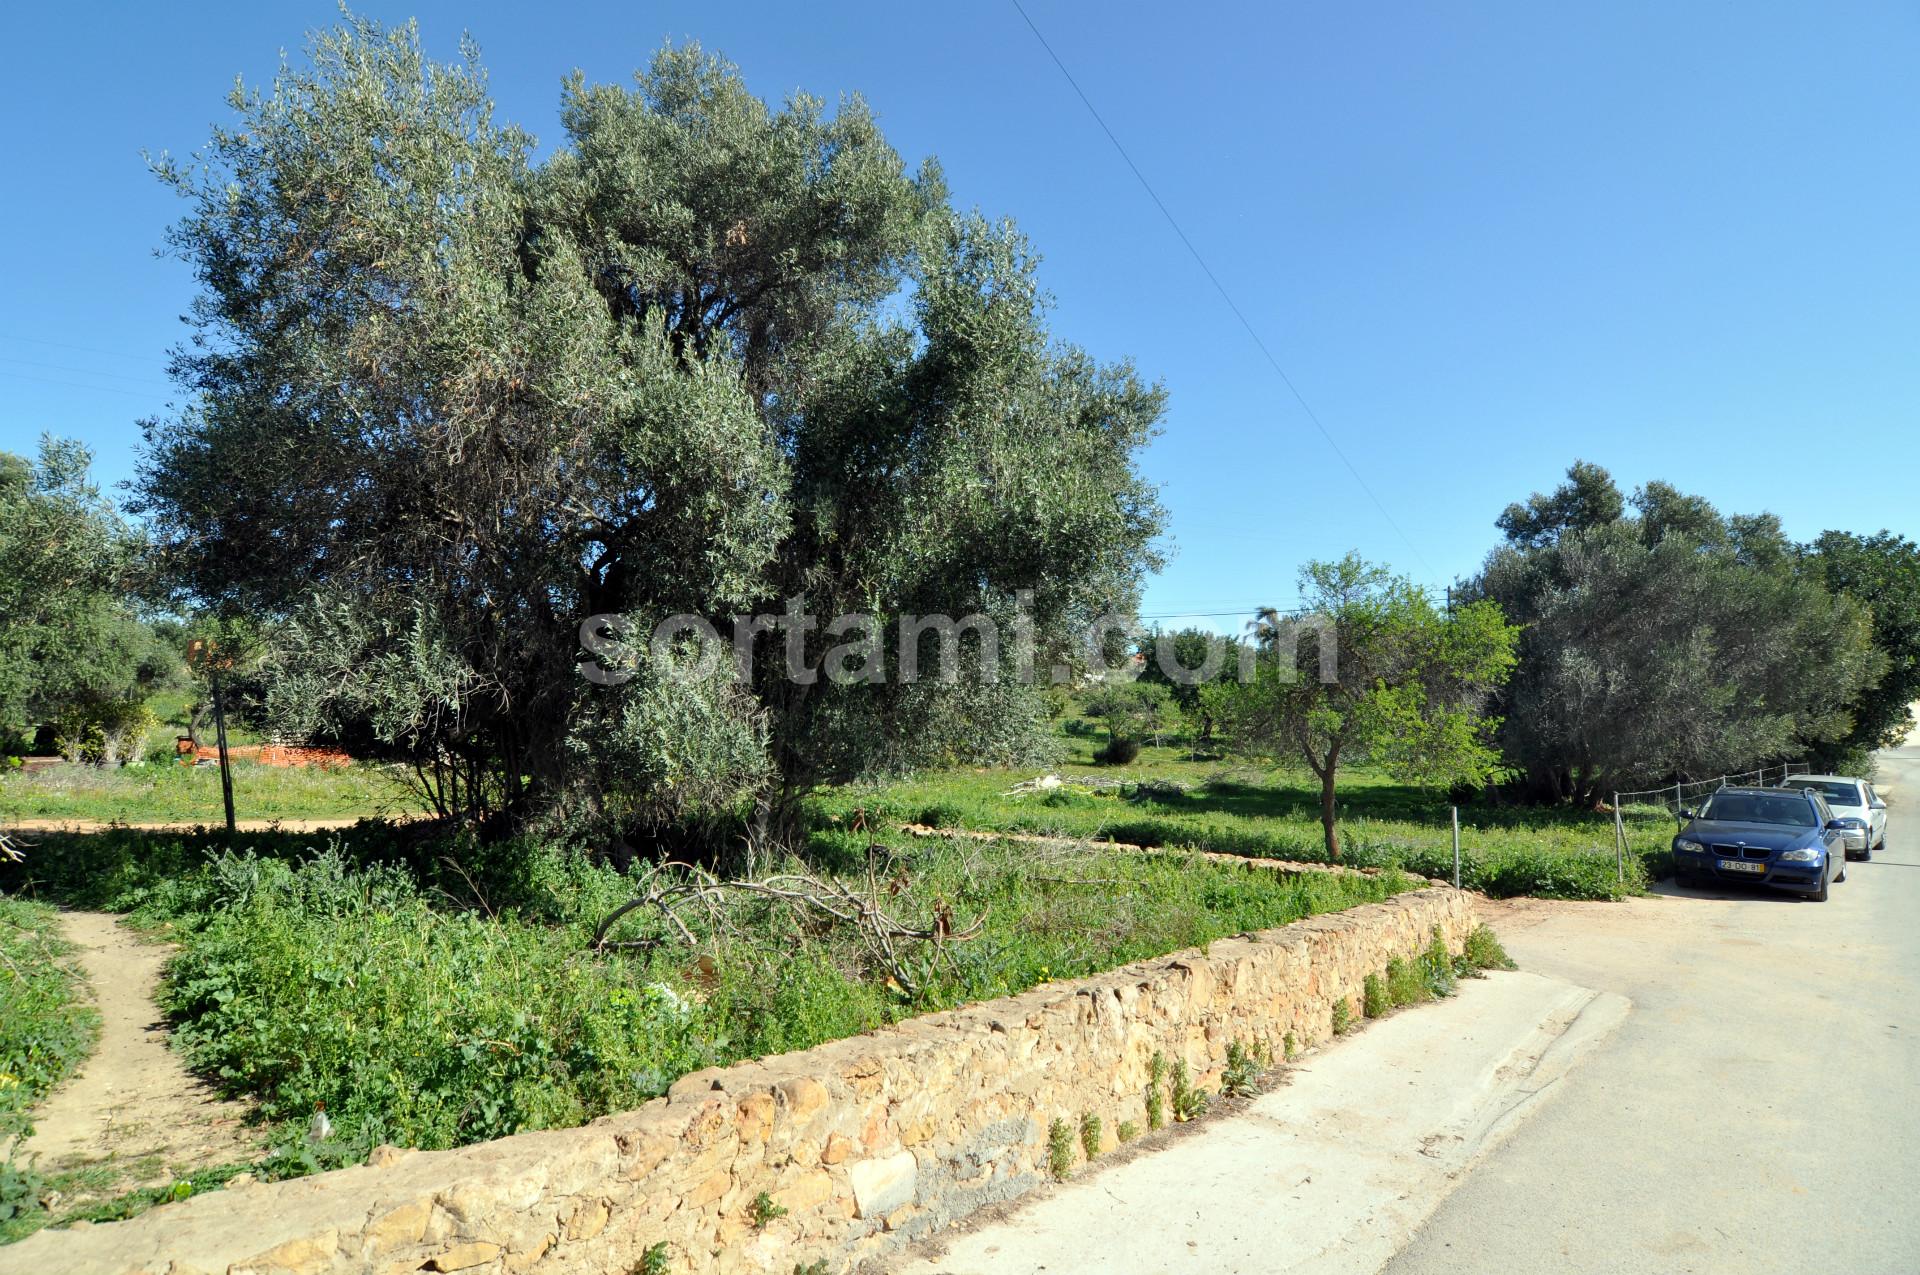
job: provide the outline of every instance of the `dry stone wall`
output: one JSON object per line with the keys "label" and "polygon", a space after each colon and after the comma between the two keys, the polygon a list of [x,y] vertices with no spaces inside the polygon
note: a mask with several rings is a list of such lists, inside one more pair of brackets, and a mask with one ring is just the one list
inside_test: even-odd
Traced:
{"label": "dry stone wall", "polygon": [[[1472,896],[1436,885],[1390,900],[941,1014],[821,1047],[683,1077],[663,1100],[577,1129],[531,1133],[447,1152],[376,1151],[373,1164],[304,1179],[212,1193],[123,1222],[41,1233],[0,1251],[0,1272],[225,1275],[253,1272],[632,1272],[650,1246],[665,1243],[672,1271],[779,1272],[823,1258],[829,1271],[845,1271],[937,1231],[987,1205],[1022,1196],[1046,1179],[1048,1126],[1099,1116],[1105,1150],[1123,1121],[1145,1129],[1150,1057],[1183,1060],[1201,1088],[1216,1088],[1230,1042],[1263,1043],[1278,1057],[1289,1034],[1303,1048],[1330,1035],[1333,1003],[1345,998],[1357,1017],[1364,976],[1427,947],[1435,927],[1456,954],[1473,924]],[[785,1213],[757,1226],[755,1202],[763,1192]]]}

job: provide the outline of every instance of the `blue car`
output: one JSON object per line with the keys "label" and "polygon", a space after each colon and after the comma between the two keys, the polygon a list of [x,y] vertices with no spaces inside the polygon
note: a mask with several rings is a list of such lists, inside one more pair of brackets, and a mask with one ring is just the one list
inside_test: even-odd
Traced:
{"label": "blue car", "polygon": [[1800,893],[1815,901],[1826,901],[1830,884],[1845,881],[1848,821],[1836,818],[1818,789],[1797,789],[1727,787],[1715,792],[1703,810],[1682,812],[1688,822],[1672,844],[1677,879],[1684,884],[1700,880],[1745,881]]}

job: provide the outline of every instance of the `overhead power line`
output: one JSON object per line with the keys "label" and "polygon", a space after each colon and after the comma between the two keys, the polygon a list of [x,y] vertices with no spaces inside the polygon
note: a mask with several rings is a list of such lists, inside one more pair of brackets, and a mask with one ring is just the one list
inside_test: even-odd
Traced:
{"label": "overhead power line", "polygon": [[1243,329],[1331,449],[1379,511],[1383,519],[1391,526],[1430,575],[1438,574],[1326,428],[1157,192],[1024,8],[1019,0],[1010,0],[1014,8],[1142,187]]}

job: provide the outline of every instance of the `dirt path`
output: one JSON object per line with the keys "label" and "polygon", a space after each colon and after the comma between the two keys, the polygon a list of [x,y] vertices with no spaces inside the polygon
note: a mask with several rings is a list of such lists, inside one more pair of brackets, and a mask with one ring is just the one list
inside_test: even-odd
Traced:
{"label": "dirt path", "polygon": [[[217,816],[209,819],[193,821],[108,821],[88,819],[46,819],[11,821],[0,820],[0,831],[17,834],[58,833],[91,833],[123,828],[145,831],[166,831],[189,832],[201,829],[219,830],[224,827],[224,821]],[[362,816],[344,816],[336,818],[314,819],[237,820],[237,831],[266,831],[311,832],[352,827]],[[388,815],[391,822],[403,822],[409,817]]]}
{"label": "dirt path", "polygon": [[35,1132],[24,1148],[46,1175],[87,1171],[66,1195],[68,1205],[90,1197],[110,1197],[141,1186],[161,1184],[201,1168],[255,1159],[261,1151],[253,1130],[244,1124],[245,1106],[220,1099],[206,1084],[188,1073],[171,1050],[153,998],[170,946],[144,942],[106,913],[71,911],[61,916],[67,937],[77,945],[102,1018],[99,1046],[77,1076],[50,1096],[34,1114]]}

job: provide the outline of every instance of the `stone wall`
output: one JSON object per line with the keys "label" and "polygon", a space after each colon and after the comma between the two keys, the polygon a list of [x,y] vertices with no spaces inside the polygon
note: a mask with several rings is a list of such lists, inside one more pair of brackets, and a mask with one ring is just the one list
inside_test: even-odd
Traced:
{"label": "stone wall", "polygon": [[[1333,1003],[1346,998],[1357,1017],[1363,977],[1426,947],[1436,926],[1455,953],[1474,923],[1470,895],[1435,885],[1394,899],[972,1006],[816,1048],[681,1078],[665,1098],[578,1129],[531,1133],[446,1152],[376,1152],[374,1164],[293,1181],[211,1193],[123,1222],[39,1234],[0,1251],[0,1272],[219,1273],[301,1271],[631,1272],[651,1245],[666,1243],[673,1271],[788,1272],[821,1257],[835,1273],[895,1250],[987,1205],[1028,1193],[1047,1178],[1047,1127],[1058,1118],[1078,1127],[1083,1114],[1100,1116],[1105,1150],[1123,1120],[1143,1129],[1150,1056],[1184,1061],[1201,1087],[1216,1088],[1229,1042],[1263,1043],[1278,1057],[1289,1034],[1302,1049],[1329,1036]],[[764,1191],[786,1214],[756,1227],[753,1202]]]}

